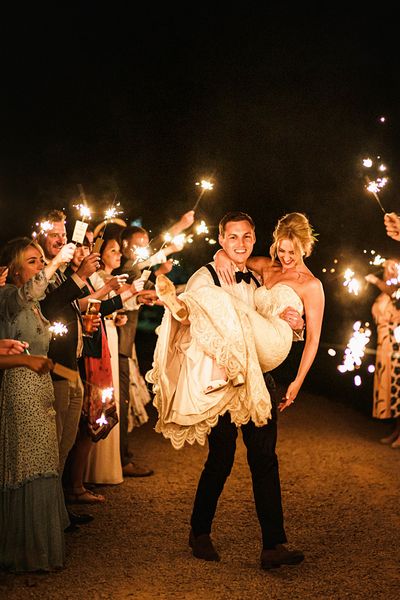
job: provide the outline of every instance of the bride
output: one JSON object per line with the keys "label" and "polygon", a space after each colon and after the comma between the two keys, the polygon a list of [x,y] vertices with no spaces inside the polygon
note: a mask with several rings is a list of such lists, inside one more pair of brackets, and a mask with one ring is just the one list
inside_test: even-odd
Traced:
{"label": "bride", "polygon": [[[156,429],[172,440],[174,447],[181,447],[185,441],[204,443],[207,435],[222,413],[229,411],[233,422],[239,426],[252,419],[257,426],[263,426],[271,416],[271,401],[263,376],[264,372],[272,370],[284,361],[290,350],[294,335],[289,322],[279,316],[289,307],[293,307],[305,317],[307,325],[306,340],[296,377],[289,387],[279,407],[281,411],[293,403],[316,355],[321,330],[324,304],[322,284],[304,264],[303,258],[310,255],[316,239],[307,218],[302,213],[290,213],[280,219],[275,229],[270,250],[271,257],[249,257],[255,241],[254,226],[247,220],[240,221],[250,242],[238,238],[235,232],[220,230],[219,242],[222,247],[215,256],[215,269],[223,283],[223,287],[214,286],[209,279],[182,294],[177,299],[172,282],[164,277],[157,279],[158,296],[170,310],[165,312],[154,356],[153,369],[147,375],[147,380],[153,384],[154,402],[160,414]],[[247,284],[237,282],[238,268],[247,271],[247,267],[255,271],[264,284],[253,291],[254,303],[234,295],[233,289]],[[208,369],[203,367],[208,360]]]}

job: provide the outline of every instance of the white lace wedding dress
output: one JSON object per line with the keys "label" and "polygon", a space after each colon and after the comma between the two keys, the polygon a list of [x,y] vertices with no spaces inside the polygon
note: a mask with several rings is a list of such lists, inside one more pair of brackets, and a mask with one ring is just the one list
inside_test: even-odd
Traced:
{"label": "white lace wedding dress", "polygon": [[[288,305],[303,313],[302,301],[292,287],[279,283],[268,289],[263,285],[254,291],[255,309],[218,286],[208,285],[179,295],[189,308],[190,326],[183,326],[171,317],[170,311],[166,310],[159,331],[152,370],[146,374],[147,381],[153,384],[154,401],[159,417],[155,429],[171,440],[172,445],[179,450],[186,442],[204,444],[211,429],[218,421],[219,416],[229,411],[233,422],[239,426],[252,419],[258,427],[266,424],[271,415],[271,401],[262,373],[272,370],[284,361],[290,351],[293,335],[291,327],[278,316]],[[244,385],[235,388],[232,384],[210,394],[203,394],[210,381],[212,359],[225,368],[229,381],[241,373],[245,379]]]}

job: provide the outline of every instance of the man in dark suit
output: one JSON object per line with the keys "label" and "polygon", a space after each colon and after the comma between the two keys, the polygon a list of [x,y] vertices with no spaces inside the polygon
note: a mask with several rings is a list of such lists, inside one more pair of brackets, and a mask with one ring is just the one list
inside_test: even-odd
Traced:
{"label": "man in dark suit", "polygon": [[[77,360],[81,355],[83,346],[82,341],[82,328],[80,312],[77,300],[87,285],[83,279],[95,272],[99,265],[99,254],[92,254],[82,262],[80,269],[72,276],[66,277],[61,269],[57,270],[46,291],[46,297],[40,302],[42,312],[50,322],[60,321],[66,326],[69,332],[64,335],[53,337],[50,343],[48,355],[52,360],[78,372]],[[56,421],[59,446],[60,468],[60,476],[62,476],[68,454],[74,444],[81,414],[83,398],[83,387],[79,377],[77,385],[52,373],[55,401]],[[46,259],[50,260],[56,256],[67,241],[67,237],[65,225],[65,215],[62,211],[54,210],[47,214],[45,220],[50,224],[50,228],[45,233],[41,234],[38,240],[44,251]],[[76,523],[85,522],[90,519],[71,513],[71,522]]]}
{"label": "man in dark suit", "polygon": [[[275,449],[277,438],[277,401],[274,381],[270,374],[265,374],[264,379],[271,396],[272,406],[271,419],[263,426],[259,427],[251,420],[240,427],[247,450],[247,458],[252,476],[254,499],[262,535],[261,567],[266,570],[285,564],[299,564],[305,557],[299,550],[290,550],[284,545],[287,541],[284,526],[278,460]],[[207,561],[219,561],[220,557],[212,542],[210,535],[218,501],[233,465],[239,428],[232,422],[230,412],[225,412],[211,430],[208,436],[209,453],[198,484],[191,519],[191,528],[189,536],[189,544],[195,557]],[[254,306],[254,292],[259,283],[246,268],[246,262],[252,252],[255,241],[255,228],[253,220],[245,213],[237,212],[226,215],[221,221],[219,227],[219,242],[235,266],[240,277],[236,277],[236,284],[224,285],[224,290],[249,305]],[[197,270],[188,281],[186,289],[192,292],[205,286],[222,285],[214,268],[214,262]],[[281,317],[285,319],[294,330],[301,330],[304,323],[298,312],[287,308]],[[203,352],[204,358],[196,355],[197,367],[202,361],[205,370],[207,360],[211,377],[212,359]],[[193,385],[206,385],[194,376]],[[184,368],[192,369],[189,357]],[[183,349],[181,361],[185,361],[185,353]],[[181,390],[185,393],[187,387],[181,386]],[[182,369],[183,377],[187,371]]]}

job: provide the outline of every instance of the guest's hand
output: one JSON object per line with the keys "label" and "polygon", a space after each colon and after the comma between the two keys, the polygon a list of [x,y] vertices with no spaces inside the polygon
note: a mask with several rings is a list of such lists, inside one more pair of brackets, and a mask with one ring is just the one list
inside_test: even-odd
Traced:
{"label": "guest's hand", "polygon": [[72,259],[77,246],[72,242],[66,244],[62,246],[58,253],[53,259],[54,263],[59,266],[65,263],[69,263]]}
{"label": "guest's hand", "polygon": [[23,359],[25,363],[25,366],[40,375],[45,374],[52,370],[54,368],[54,364],[52,360],[44,356],[32,355],[24,355]]}
{"label": "guest's hand", "polygon": [[100,253],[92,253],[85,257],[76,272],[79,277],[84,280],[98,270],[100,263]]}
{"label": "guest's hand", "polygon": [[379,278],[376,276],[372,274],[368,274],[365,276],[365,280],[369,283],[374,284],[372,285],[377,285],[379,282]]}
{"label": "guest's hand", "polygon": [[15,355],[23,353],[30,345],[26,342],[22,342],[17,340],[11,339],[0,339],[0,355]]}
{"label": "guest's hand", "polygon": [[91,318],[91,326],[93,331],[97,331],[101,326],[101,313],[96,314],[98,315],[92,315]]}
{"label": "guest's hand", "polygon": [[154,273],[156,277],[157,276],[161,274],[165,274],[170,273],[173,267],[173,259],[168,259],[166,262],[161,264]]}
{"label": "guest's hand", "polygon": [[127,315],[124,313],[117,313],[117,314],[114,321],[116,326],[118,327],[122,327],[123,326],[127,323],[128,319]]}
{"label": "guest's hand", "polygon": [[131,285],[131,290],[134,295],[137,294],[143,290],[145,282],[143,279],[139,278],[135,280],[134,280]]}
{"label": "guest's hand", "polygon": [[195,214],[193,210],[190,210],[182,215],[177,224],[177,228],[181,231],[185,230],[193,224]]}
{"label": "guest's hand", "polygon": [[117,292],[121,291],[121,288],[125,285],[128,278],[128,274],[120,274],[122,275],[117,275],[112,277],[107,281],[106,285],[109,287],[110,291],[114,291]]}
{"label": "guest's hand", "polygon": [[396,241],[400,241],[400,216],[393,212],[391,213],[386,213],[384,216],[384,223],[386,230],[387,235]]}
{"label": "guest's hand", "polygon": [[163,304],[159,301],[155,290],[144,290],[138,294],[137,297],[137,301],[139,304],[143,304],[151,306],[155,305],[161,305]]}
{"label": "guest's hand", "polygon": [[0,287],[5,285],[8,273],[8,267],[6,266],[0,266]]}

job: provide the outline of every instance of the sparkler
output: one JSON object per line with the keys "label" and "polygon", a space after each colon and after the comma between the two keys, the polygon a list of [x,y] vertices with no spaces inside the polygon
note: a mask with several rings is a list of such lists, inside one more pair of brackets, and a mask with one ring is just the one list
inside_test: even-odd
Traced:
{"label": "sparkler", "polygon": [[[383,213],[386,214],[386,211],[383,206],[380,200],[378,193],[388,182],[388,177],[379,177],[372,181],[370,179],[367,175],[365,178],[367,183],[366,188],[374,197],[376,200]],[[374,165],[373,161],[369,158],[365,158],[363,161],[363,166],[369,169]],[[384,164],[380,164],[378,169],[381,173],[386,171],[386,167]]]}
{"label": "sparkler", "polygon": [[344,279],[343,286],[347,287],[348,292],[351,294],[358,295],[359,292],[361,288],[361,285],[359,281],[354,276],[355,274],[350,268],[346,269],[346,270],[344,274]]}
{"label": "sparkler", "polygon": [[110,388],[106,388],[102,390],[102,403],[103,407],[101,416],[97,419],[96,418],[96,423],[101,426],[102,425],[107,425],[108,423],[107,419],[105,415],[105,408],[106,402],[112,399],[114,391],[112,387]]}
{"label": "sparkler", "polygon": [[62,337],[63,335],[68,333],[68,329],[63,323],[59,322],[55,322],[49,327],[49,331],[54,335],[52,336],[60,336]]}
{"label": "sparkler", "polygon": [[356,321],[353,326],[353,333],[348,342],[344,352],[343,363],[337,367],[342,374],[348,371],[353,371],[361,366],[363,357],[365,353],[365,348],[370,340],[371,332],[366,322],[364,327],[362,326],[361,321]]}
{"label": "sparkler", "polygon": [[208,180],[207,180],[202,179],[200,182],[196,182],[195,186],[200,186],[201,190],[199,195],[192,210],[195,212],[203,196],[206,191],[210,191],[214,188],[214,184]]}
{"label": "sparkler", "polygon": [[53,228],[53,224],[49,221],[42,221],[40,222],[36,222],[36,227],[38,227],[40,231],[33,231],[32,233],[32,237],[35,238],[39,235],[47,236],[47,232]]}
{"label": "sparkler", "polygon": [[120,206],[120,203],[115,204],[116,199],[118,195],[116,193],[111,207],[107,209],[104,214],[104,226],[99,232],[97,237],[93,248],[93,252],[100,252],[104,239],[104,234],[107,227],[107,224],[113,220],[115,220],[118,214],[122,214],[123,211],[117,209],[116,207]]}

